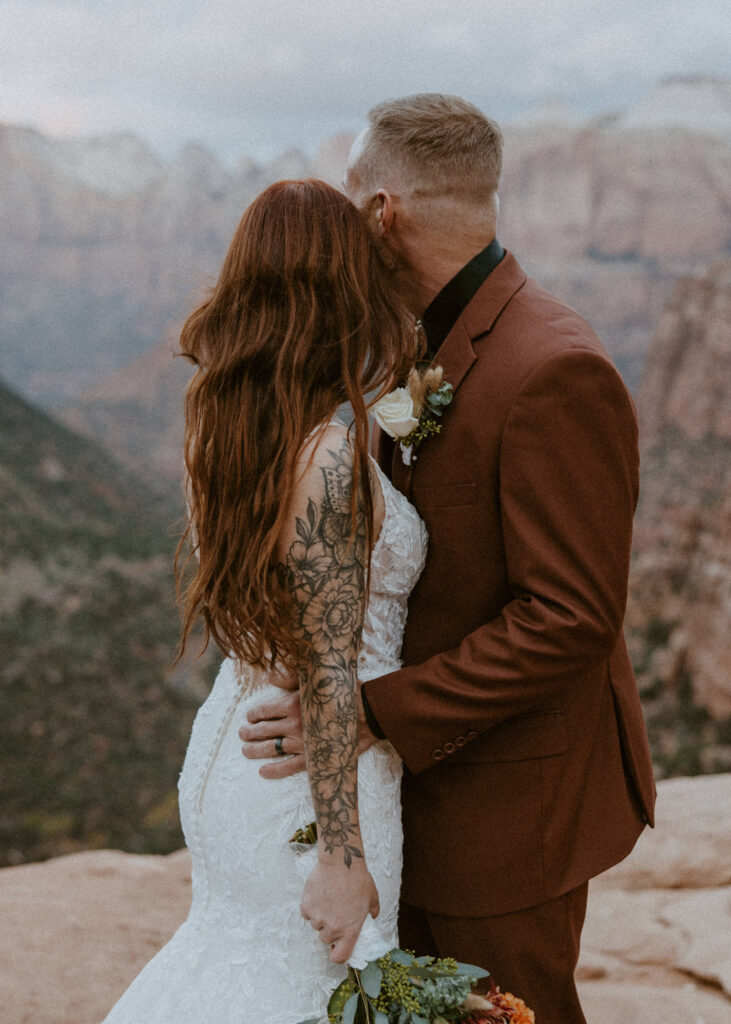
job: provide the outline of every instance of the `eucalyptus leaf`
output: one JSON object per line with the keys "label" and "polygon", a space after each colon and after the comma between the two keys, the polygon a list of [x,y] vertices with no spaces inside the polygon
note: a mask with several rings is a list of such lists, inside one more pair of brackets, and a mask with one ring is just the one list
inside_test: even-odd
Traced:
{"label": "eucalyptus leaf", "polygon": [[342,1014],[342,1024],[353,1024],[360,999],[360,993],[356,992],[346,1001]]}
{"label": "eucalyptus leaf", "polygon": [[310,1018],[306,1020],[298,1023],[301,1024],[321,1024],[322,1018]]}
{"label": "eucalyptus leaf", "polygon": [[372,998],[376,998],[380,993],[383,972],[376,962],[372,961],[361,971],[360,978],[360,983],[365,993]]}
{"label": "eucalyptus leaf", "polygon": [[339,1015],[342,1011],[345,1004],[348,998],[348,994],[351,990],[350,982],[346,979],[335,989],[330,998],[328,1005],[328,1015],[335,1016]]}
{"label": "eucalyptus leaf", "polygon": [[426,1018],[424,1018],[415,1014],[412,1014],[412,1020],[413,1024],[430,1024],[430,1021]]}
{"label": "eucalyptus leaf", "polygon": [[389,1019],[388,1016],[380,1011],[376,1011],[374,1024],[388,1024]]}
{"label": "eucalyptus leaf", "polygon": [[411,966],[415,959],[407,953],[399,949],[395,949],[389,954],[392,961],[405,966]]}
{"label": "eucalyptus leaf", "polygon": [[456,974],[462,976],[467,975],[479,978],[484,978],[489,976],[490,972],[479,967],[467,964],[458,963]]}
{"label": "eucalyptus leaf", "polygon": [[454,973],[450,970],[437,968],[437,967],[427,965],[423,966],[412,966],[409,973],[414,977],[428,979],[444,977],[445,978],[453,977]]}

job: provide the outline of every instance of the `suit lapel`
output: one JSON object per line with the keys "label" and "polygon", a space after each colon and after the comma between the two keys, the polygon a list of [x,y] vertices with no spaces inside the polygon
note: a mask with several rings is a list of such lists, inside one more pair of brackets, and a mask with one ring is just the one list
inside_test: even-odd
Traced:
{"label": "suit lapel", "polygon": [[451,384],[455,392],[477,358],[463,317],[461,315],[432,360],[432,366],[441,366],[443,370],[443,377],[444,381]]}
{"label": "suit lapel", "polygon": [[[455,392],[477,358],[461,316],[460,317],[434,357],[431,366],[442,366],[444,381],[451,384]],[[391,469],[391,478],[394,485],[408,497],[410,496],[415,463],[419,459],[412,460],[407,467],[404,462],[400,446],[392,442],[393,447]],[[448,423],[449,409],[445,413],[445,423]]]}
{"label": "suit lapel", "polygon": [[527,276],[511,252],[507,249],[502,260],[485,281],[463,312],[460,318],[470,339],[474,340],[491,330],[505,307],[525,283]]}
{"label": "suit lapel", "polygon": [[[444,381],[451,383],[455,393],[478,357],[471,342],[489,332],[507,304],[526,281],[526,275],[511,252],[506,250],[504,257],[478,290],[461,315],[435,355],[431,365],[443,367]],[[414,461],[408,466],[404,465],[400,447],[381,430],[380,437],[376,440],[379,462],[390,476],[394,485],[410,498],[414,467]],[[449,429],[450,408],[446,409],[444,419],[444,429]]]}

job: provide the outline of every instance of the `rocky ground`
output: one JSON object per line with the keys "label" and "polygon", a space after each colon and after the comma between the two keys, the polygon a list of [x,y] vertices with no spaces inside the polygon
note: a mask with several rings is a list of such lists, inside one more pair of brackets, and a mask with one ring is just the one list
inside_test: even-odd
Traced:
{"label": "rocky ground", "polygon": [[[731,918],[731,776],[727,775],[674,779],[659,783],[657,828],[642,837],[633,853],[624,863],[593,882],[579,970],[580,987],[589,1024],[654,1024],[671,1021],[692,1024],[727,1024],[731,1016],[731,952],[728,941]],[[97,1024],[139,970],[185,918],[190,898],[190,865],[186,850],[163,857],[130,855],[114,851],[94,851],[0,871],[0,1024]]]}
{"label": "rocky ground", "polygon": [[629,859],[592,882],[578,975],[588,1024],[656,1024],[673,1021],[697,1024],[727,1024],[731,1015],[731,775],[671,779],[658,783],[657,828],[643,835]]}

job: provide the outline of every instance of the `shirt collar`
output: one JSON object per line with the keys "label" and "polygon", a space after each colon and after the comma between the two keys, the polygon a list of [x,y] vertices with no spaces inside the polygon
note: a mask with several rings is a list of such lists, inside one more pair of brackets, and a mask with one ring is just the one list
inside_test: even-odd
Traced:
{"label": "shirt collar", "polygon": [[471,260],[446,284],[429,305],[421,319],[427,337],[429,357],[433,357],[468,304],[493,270],[500,262],[506,253],[496,238]]}

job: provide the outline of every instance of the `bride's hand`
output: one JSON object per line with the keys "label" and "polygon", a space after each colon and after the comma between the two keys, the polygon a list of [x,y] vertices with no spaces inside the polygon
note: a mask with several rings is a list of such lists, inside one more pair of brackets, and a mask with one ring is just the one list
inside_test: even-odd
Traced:
{"label": "bride's hand", "polygon": [[345,963],[350,956],[360,933],[364,921],[369,913],[376,918],[380,910],[378,893],[374,881],[363,859],[354,859],[349,868],[342,862],[319,860],[306,882],[301,905],[301,914],[319,934],[320,940],[330,947],[329,958],[333,963]]}
{"label": "bride's hand", "polygon": [[[288,777],[306,769],[299,690],[283,693],[279,698],[264,702],[251,708],[247,714],[247,724],[239,728],[238,735],[243,742],[242,754],[249,759],[269,759],[259,770],[263,778],[276,779]],[[367,724],[360,699],[359,702],[359,756],[376,741]],[[280,737],[285,755],[273,760],[278,755],[274,743]]]}

